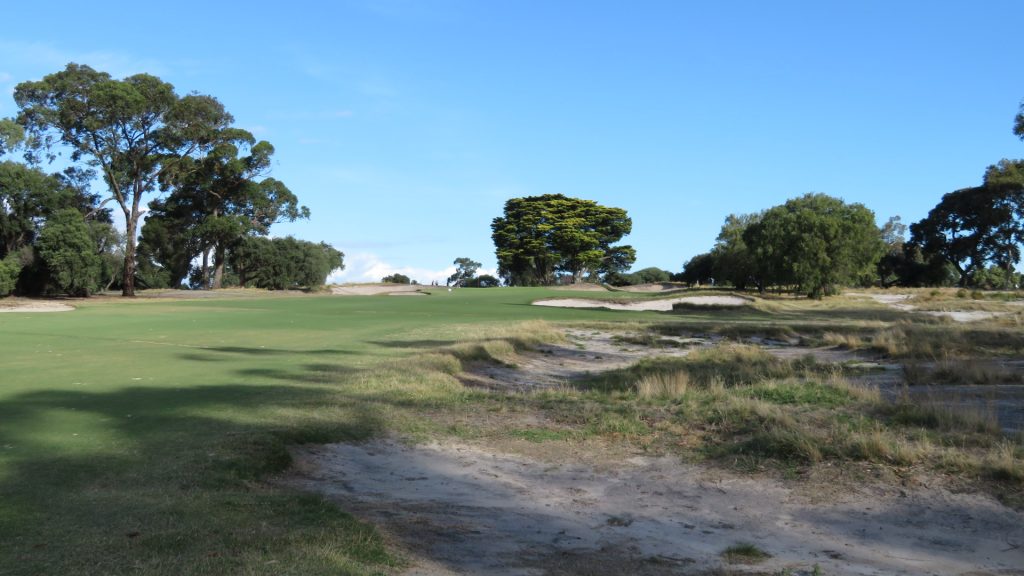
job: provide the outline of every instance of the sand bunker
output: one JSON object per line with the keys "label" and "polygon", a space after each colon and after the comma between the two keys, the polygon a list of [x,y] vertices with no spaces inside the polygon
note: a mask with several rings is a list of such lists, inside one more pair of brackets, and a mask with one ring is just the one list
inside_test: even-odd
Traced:
{"label": "sand bunker", "polygon": [[423,295],[421,289],[425,287],[418,285],[389,284],[372,284],[368,285],[335,285],[331,286],[331,292],[335,295],[367,296],[378,295]]}
{"label": "sand bunker", "polygon": [[603,308],[611,310],[644,311],[671,311],[676,303],[700,306],[725,306],[729,307],[749,305],[750,301],[737,296],[690,296],[666,299],[635,301],[611,302],[598,300],[578,299],[550,299],[535,301],[533,305],[544,306],[574,308]]}
{"label": "sand bunker", "polygon": [[13,300],[0,300],[0,313],[34,313],[41,312],[45,313],[54,312],[62,312],[73,311],[75,307],[65,304],[56,302],[17,299]]}
{"label": "sand bunker", "polygon": [[825,500],[774,480],[733,476],[666,457],[634,457],[601,466],[542,461],[459,443],[410,447],[394,441],[383,440],[357,445],[301,446],[292,450],[297,472],[285,481],[290,485],[323,494],[402,541],[412,556],[412,575],[477,574],[677,574],[722,569],[721,550],[740,542],[752,543],[773,556],[757,567],[759,573],[811,573],[815,564],[826,574],[1018,574],[1024,560],[1024,516],[986,496],[954,493],[933,485],[901,488],[867,484],[848,494],[833,493]]}

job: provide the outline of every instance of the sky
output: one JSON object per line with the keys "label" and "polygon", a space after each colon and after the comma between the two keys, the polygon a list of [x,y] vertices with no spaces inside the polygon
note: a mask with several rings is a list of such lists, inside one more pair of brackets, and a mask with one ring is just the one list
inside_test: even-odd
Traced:
{"label": "sky", "polygon": [[74,61],[121,78],[144,71],[172,83],[180,95],[193,92],[217,96],[237,123],[276,147],[272,176],[284,182],[312,212],[310,220],[276,225],[271,234],[327,242],[345,253],[346,269],[331,276],[334,282],[370,282],[397,271],[424,283],[448,277],[455,257],[473,257],[491,274],[497,266],[489,226],[509,198],[558,193],[628,210],[634,231],[622,241],[637,248],[636,269],[654,266],[677,272],[690,257],[710,249],[726,215],[759,211],[812,191],[867,205],[881,224],[896,214],[907,224],[922,219],[946,192],[980,184],[985,168],[1003,158],[1024,158],[1024,144],[1011,133],[1024,91],[1018,28],[1023,9],[1018,1],[792,1],[360,0],[233,3],[183,0],[172,3],[114,2],[18,2],[5,6],[0,45],[0,118],[17,114],[11,94],[17,82],[40,79]]}

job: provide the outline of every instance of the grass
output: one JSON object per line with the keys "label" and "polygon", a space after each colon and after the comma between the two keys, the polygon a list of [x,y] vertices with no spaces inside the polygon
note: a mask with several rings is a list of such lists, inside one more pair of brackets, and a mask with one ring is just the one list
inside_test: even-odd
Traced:
{"label": "grass", "polygon": [[[1024,445],[992,431],[991,420],[920,403],[884,404],[876,394],[848,382],[846,369],[805,359],[779,360],[754,347],[733,342],[680,359],[645,362],[588,380],[587,385],[513,396],[465,388],[455,376],[481,362],[515,365],[530,348],[562,338],[558,325],[649,330],[656,345],[668,334],[721,334],[733,339],[754,335],[813,341],[827,333],[858,336],[850,347],[892,347],[908,357],[944,352],[995,355],[1021,351],[1020,326],[1004,321],[961,327],[927,319],[917,322],[870,307],[777,299],[745,309],[667,314],[533,307],[530,301],[573,293],[541,289],[464,290],[417,298],[242,294],[203,299],[92,299],[70,314],[0,314],[0,346],[5,352],[0,411],[0,574],[374,574],[400,569],[404,561],[375,529],[321,499],[270,481],[290,465],[288,445],[360,440],[388,433],[423,439],[447,436],[512,438],[530,444],[598,441],[607,445],[621,444],[744,468],[811,466],[824,461],[931,467],[991,483],[996,494],[1022,490]],[[539,417],[545,425],[524,425],[524,416]],[[972,347],[947,341],[978,337]]]}
{"label": "grass", "polygon": [[723,550],[720,555],[725,561],[731,564],[758,564],[772,557],[770,554],[762,550],[755,545],[750,543],[737,543]]}

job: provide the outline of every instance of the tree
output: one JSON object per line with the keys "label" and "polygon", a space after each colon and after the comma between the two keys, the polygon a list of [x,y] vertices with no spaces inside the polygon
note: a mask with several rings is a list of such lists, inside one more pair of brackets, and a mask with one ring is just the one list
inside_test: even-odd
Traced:
{"label": "tree", "polygon": [[477,270],[481,267],[481,262],[476,262],[468,258],[456,258],[453,263],[456,267],[456,271],[446,280],[449,285],[464,285],[475,277]]}
{"label": "tree", "polygon": [[0,165],[0,259],[17,251],[22,247],[33,243],[46,216],[59,206],[59,197],[60,183],[56,178],[41,171],[12,161],[2,161]]}
{"label": "tree", "polygon": [[5,297],[11,294],[15,287],[22,268],[22,264],[18,254],[11,254],[0,260],[0,297]]}
{"label": "tree", "polygon": [[557,271],[570,274],[574,283],[579,283],[589,274],[605,274],[628,269],[635,259],[635,252],[631,246],[611,246],[631,231],[631,222],[624,209],[604,207],[593,201],[573,198],[558,194],[511,199],[506,202],[503,216],[494,219],[492,223],[492,238],[495,243],[500,275],[511,285],[553,285]]}
{"label": "tree", "polygon": [[605,278],[605,282],[614,286],[624,286],[654,283],[667,282],[671,280],[671,273],[665,270],[655,267],[649,267],[628,274],[614,273],[607,274]]}
{"label": "tree", "polygon": [[[267,141],[257,142],[249,132],[237,129],[226,129],[219,142],[202,158],[184,158],[175,171],[184,175],[176,179],[172,176],[174,191],[166,201],[151,203],[154,213],[146,220],[167,219],[174,223],[170,227],[187,232],[175,244],[169,255],[179,257],[187,256],[189,261],[202,255],[201,275],[203,288],[221,288],[228,251],[245,235],[267,235],[271,226],[278,222],[310,217],[308,208],[298,205],[298,198],[281,182],[272,178],[262,178],[269,170],[274,149]],[[213,259],[213,280],[209,276],[211,251]]]}
{"label": "tree", "polygon": [[74,209],[65,209],[57,212],[48,220],[39,235],[37,246],[40,255],[53,281],[61,292],[74,296],[88,296],[95,291],[98,286],[102,265],[101,257],[95,252],[95,242],[90,230],[81,213]]}
{"label": "tree", "polygon": [[500,286],[500,280],[492,275],[483,274],[463,283],[465,287],[476,288],[491,288]]}
{"label": "tree", "polygon": [[970,284],[975,273],[985,269],[987,263],[995,264],[1008,271],[1021,259],[1020,246],[1024,239],[1024,187],[1010,176],[1012,165],[991,167],[983,185],[947,193],[925,218],[910,226],[912,243],[920,247],[924,254],[939,256],[955,268],[959,276],[959,285],[966,286]]}
{"label": "tree", "polygon": [[172,85],[148,74],[139,74],[120,80],[86,66],[71,63],[63,70],[33,82],[23,82],[15,87],[15,100],[20,109],[17,119],[32,146],[27,157],[37,162],[42,151],[52,160],[55,156],[54,148],[59,145],[69,147],[71,161],[82,161],[99,170],[113,198],[124,214],[126,225],[122,292],[123,296],[134,296],[136,234],[144,196],[167,184],[172,175],[178,176],[182,159],[207,151],[222,138],[233,119],[214,97],[196,94],[177,96]]}
{"label": "tree", "polygon": [[278,290],[286,289],[313,288],[323,285],[332,271],[344,268],[343,253],[324,243],[315,243],[288,237],[271,239],[256,236],[242,238],[235,250],[229,254],[228,264],[238,277],[239,285]]}
{"label": "tree", "polygon": [[0,156],[1,156],[15,149],[24,139],[24,130],[19,124],[9,119],[0,118]]}
{"label": "tree", "polygon": [[712,269],[708,276],[715,278],[717,282],[730,284],[740,290],[744,290],[750,282],[754,281],[756,267],[753,255],[746,245],[743,236],[747,228],[752,224],[759,221],[763,214],[755,214],[729,215],[724,222],[711,253]]}
{"label": "tree", "polygon": [[395,273],[384,277],[381,280],[382,283],[406,284],[410,284],[412,283],[411,279],[407,276],[403,274],[399,273]]}
{"label": "tree", "polygon": [[883,250],[881,234],[875,223],[873,212],[860,204],[846,204],[842,200],[822,194],[807,194],[770,209],[763,214],[760,220],[749,225],[742,238],[754,255],[758,274],[759,289],[763,290],[766,283],[795,286],[796,290],[817,298],[835,293],[839,286],[858,282],[871,273]]}
{"label": "tree", "polygon": [[713,254],[709,252],[696,255],[685,263],[682,273],[678,275],[678,281],[684,282],[688,285],[711,284],[714,278],[715,258]]}

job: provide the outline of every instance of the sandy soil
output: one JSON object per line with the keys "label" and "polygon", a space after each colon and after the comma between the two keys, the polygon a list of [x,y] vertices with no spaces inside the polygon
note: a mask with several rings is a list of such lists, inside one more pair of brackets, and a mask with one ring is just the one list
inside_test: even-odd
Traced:
{"label": "sandy soil", "polygon": [[685,356],[694,347],[709,346],[713,340],[700,338],[684,339],[672,339],[679,345],[655,350],[649,347],[620,341],[610,332],[571,329],[566,332],[568,343],[564,345],[541,345],[533,352],[520,354],[514,366],[485,363],[476,365],[460,375],[464,384],[501,391],[518,392],[563,386],[593,373],[624,368],[643,358],[657,354],[663,356]]}
{"label": "sandy soil", "polygon": [[70,305],[53,301],[39,300],[33,300],[17,298],[0,300],[0,313],[34,313],[41,312],[45,313],[54,312],[63,312],[72,311],[76,308]]}
{"label": "sandy soil", "polygon": [[762,478],[737,477],[670,459],[635,456],[607,466],[538,460],[459,443],[410,447],[390,439],[358,445],[341,444],[293,448],[297,471],[285,481],[292,486],[321,493],[357,515],[372,521],[407,547],[414,563],[409,575],[660,574],[697,573],[722,567],[721,551],[735,543],[750,542],[773,556],[755,568],[760,573],[810,573],[816,563],[828,575],[908,574],[1024,574],[1024,516],[985,496],[952,493],[940,487],[864,485],[852,492],[832,493],[828,502],[813,497],[799,484],[792,486]]}
{"label": "sandy soil", "polygon": [[610,302],[597,300],[579,299],[546,299],[533,302],[534,305],[573,308],[603,308],[611,310],[646,311],[671,311],[674,304],[679,303],[701,306],[742,306],[750,304],[748,300],[735,296],[688,296],[675,298],[629,302]]}
{"label": "sandy soil", "polygon": [[424,286],[420,285],[388,284],[370,284],[366,285],[334,285],[330,286],[332,294],[339,295],[367,296],[388,294],[386,295],[421,295]]}
{"label": "sandy soil", "polygon": [[[326,495],[344,509],[370,521],[400,543],[412,563],[405,576],[445,576],[455,574],[538,575],[698,574],[725,568],[731,573],[810,575],[818,564],[822,573],[832,575],[1024,575],[1024,513],[1009,509],[987,496],[950,491],[938,476],[899,484],[878,472],[880,480],[846,477],[838,469],[823,467],[797,483],[737,475],[664,457],[615,453],[575,443],[495,442],[490,446],[453,442],[411,446],[389,438],[358,445],[343,444],[293,447],[294,470],[280,481],[292,486]],[[467,383],[511,392],[565,385],[589,373],[627,366],[645,355],[682,355],[717,342],[711,338],[675,338],[672,346],[654,348],[626,342],[609,332],[579,329],[567,331],[567,344],[543,346],[519,357],[517,366],[470,366]],[[823,362],[857,362],[871,359],[840,349],[769,345],[764,349],[781,357],[814,356]],[[726,565],[719,553],[736,543],[751,543],[773,556],[757,566]],[[957,401],[972,403],[979,387],[967,387]],[[899,380],[899,371],[883,370],[880,377]],[[530,425],[532,416],[524,415],[522,425]]]}
{"label": "sandy soil", "polygon": [[[993,318],[1006,315],[1006,312],[974,311],[919,311],[923,314],[940,317],[947,317],[957,322],[971,322]],[[849,293],[850,296],[870,299],[902,311],[916,311],[916,306],[905,302],[911,298],[912,294],[880,294],[858,293]]]}

